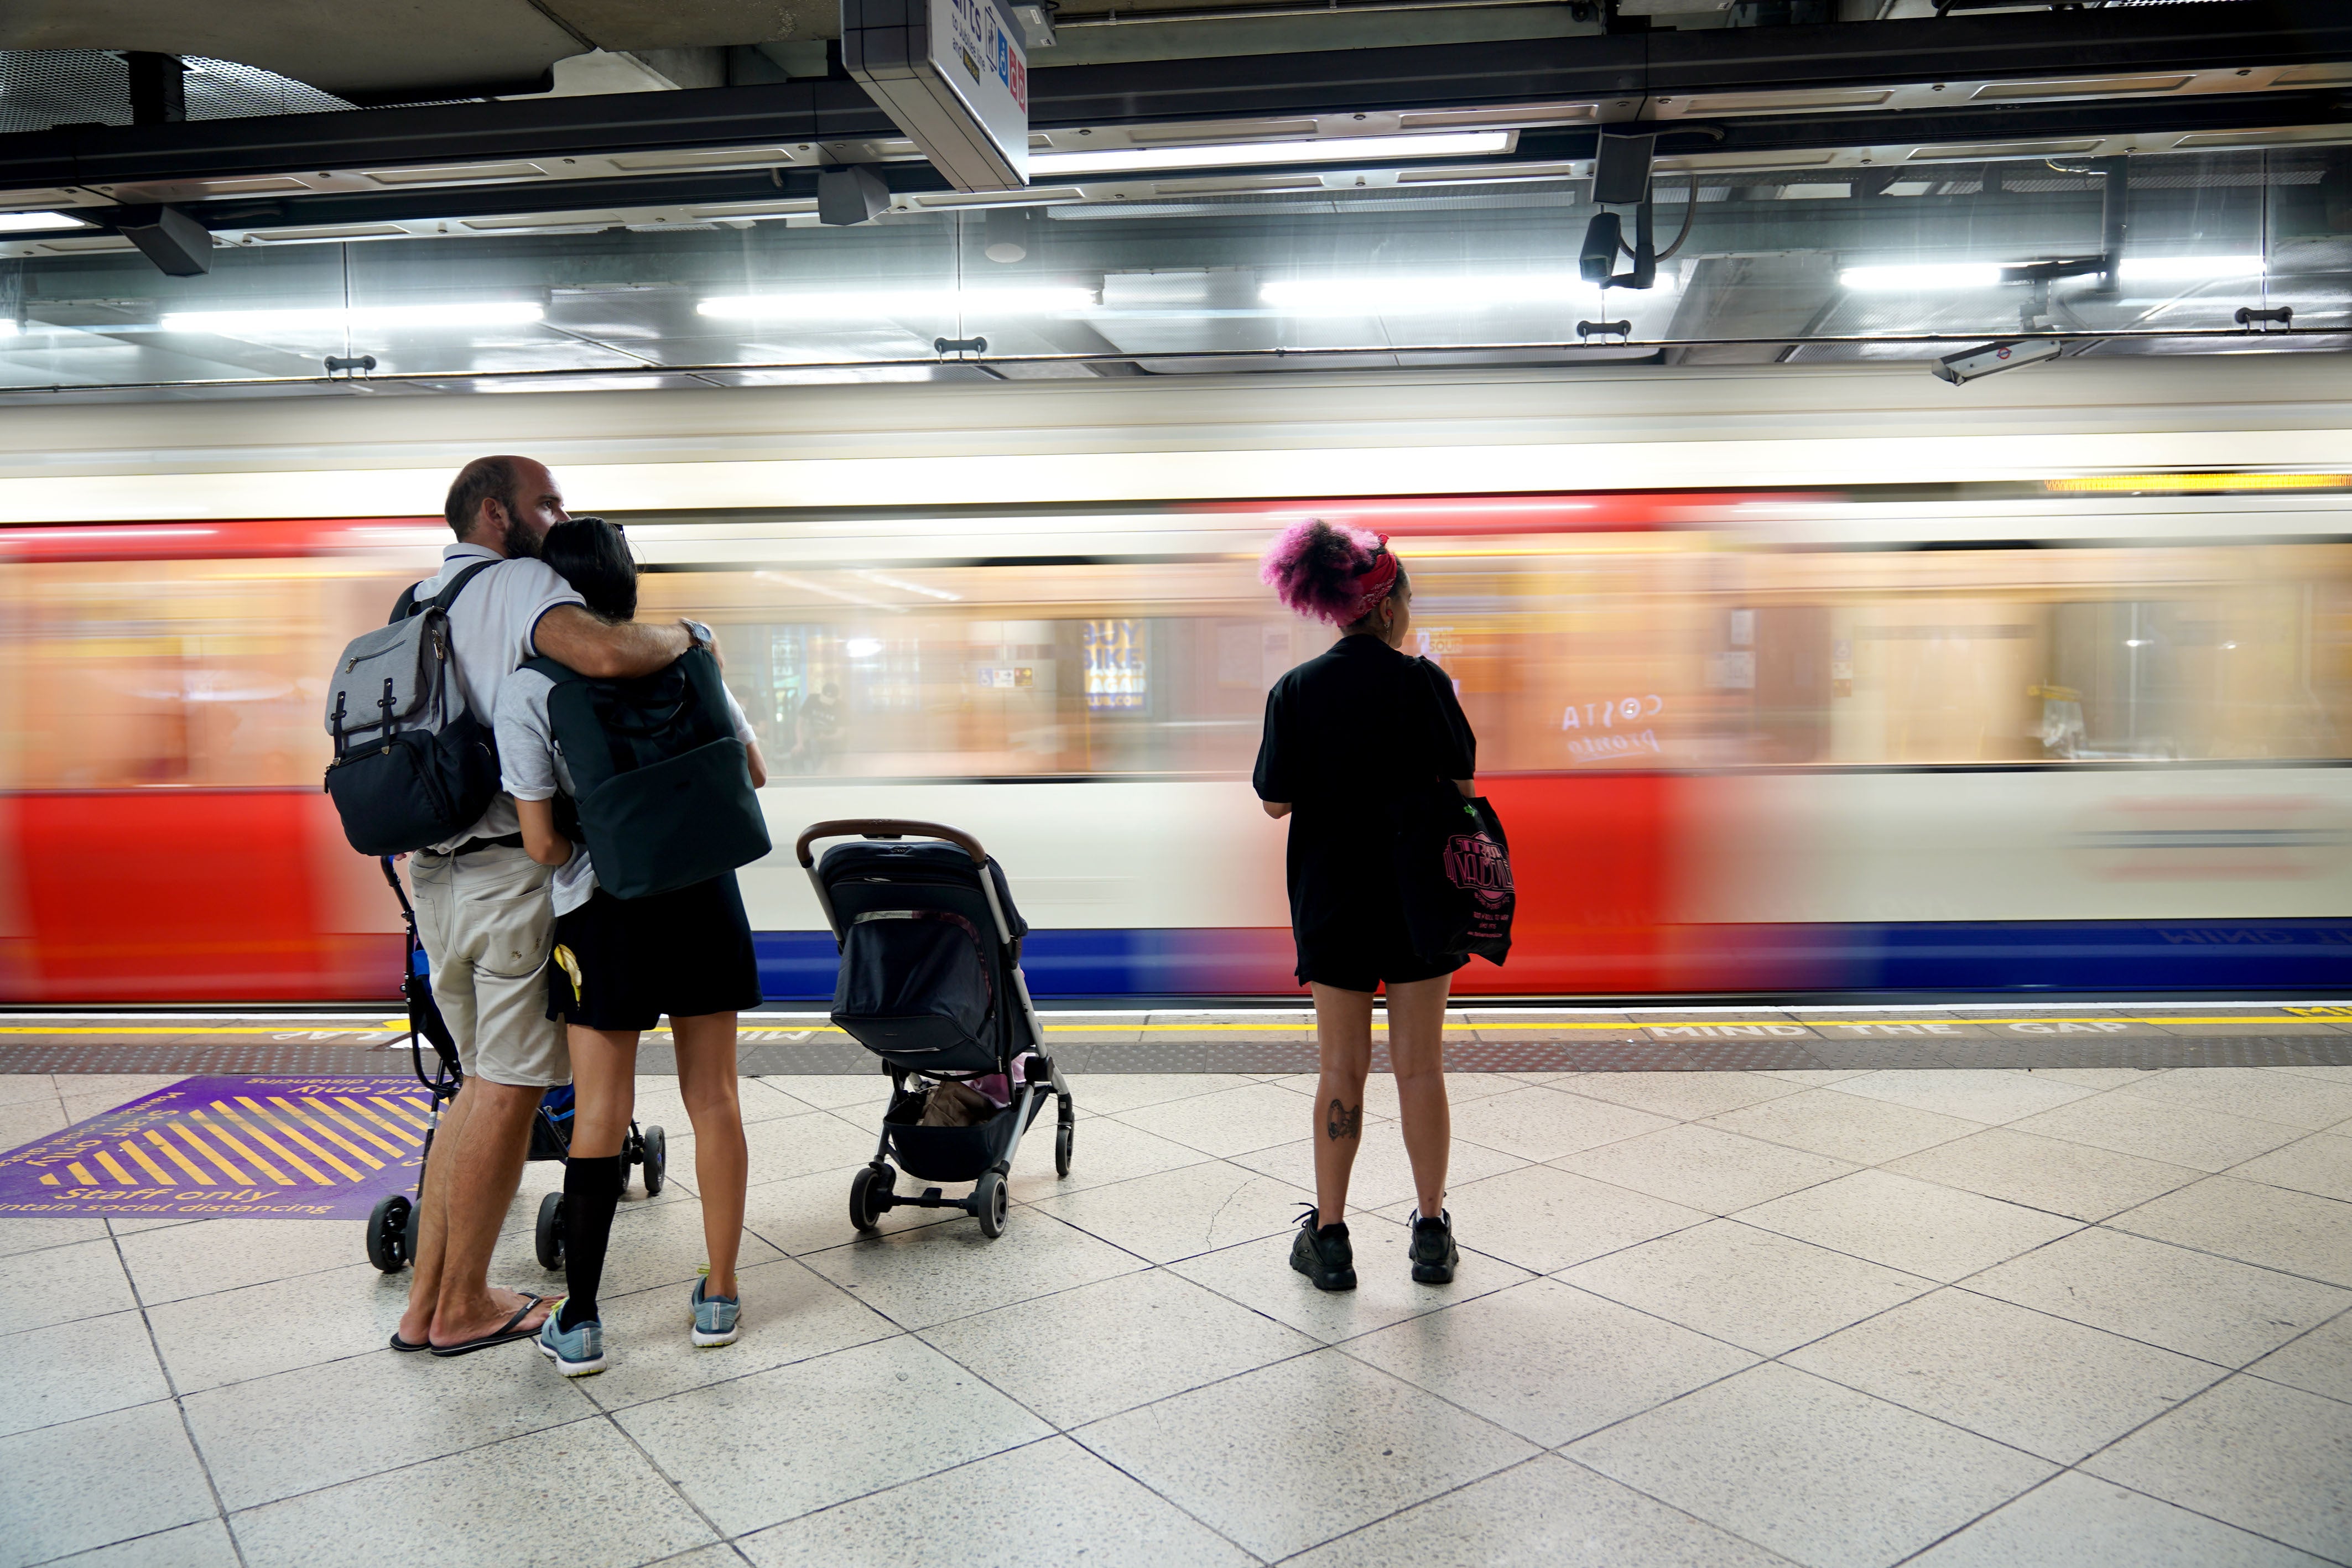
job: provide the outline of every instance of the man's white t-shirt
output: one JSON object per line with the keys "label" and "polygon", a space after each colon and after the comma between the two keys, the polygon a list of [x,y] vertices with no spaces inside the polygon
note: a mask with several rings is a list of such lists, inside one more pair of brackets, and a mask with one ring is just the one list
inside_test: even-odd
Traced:
{"label": "man's white t-shirt", "polygon": [[[547,612],[564,604],[584,604],[582,596],[551,568],[536,559],[503,559],[485,546],[457,542],[445,549],[441,572],[416,586],[415,598],[419,603],[437,594],[456,573],[482,559],[500,562],[469,580],[449,612],[456,676],[468,712],[486,726],[494,724],[502,686],[522,662],[536,655],[535,629]],[[505,837],[520,831],[511,798],[503,793],[497,796],[480,820],[451,838],[430,848],[444,854],[471,839]]]}
{"label": "man's white t-shirt", "polygon": [[[569,766],[553,739],[548,699],[555,683],[536,670],[518,670],[502,686],[496,713],[496,730],[506,800],[540,800],[551,799],[558,790],[577,797]],[[597,886],[587,845],[575,841],[570,860],[556,871],[551,889],[554,913],[563,915],[587,903]],[[730,689],[725,692],[730,721],[736,737],[750,746],[755,737],[748,716]]]}

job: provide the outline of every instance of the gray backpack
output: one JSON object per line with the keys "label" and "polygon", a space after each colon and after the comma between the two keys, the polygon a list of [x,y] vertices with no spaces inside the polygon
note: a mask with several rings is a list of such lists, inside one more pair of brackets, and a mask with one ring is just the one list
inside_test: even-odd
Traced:
{"label": "gray backpack", "polygon": [[492,731],[486,722],[467,711],[462,688],[452,680],[448,611],[468,582],[498,561],[481,561],[467,568],[436,596],[419,604],[413,588],[403,592],[387,626],[352,641],[339,660],[327,691],[326,727],[334,739],[335,755],[326,769],[324,789],[332,797],[348,840],[359,852],[377,856],[411,852],[450,838],[479,819],[499,790],[499,778]]}

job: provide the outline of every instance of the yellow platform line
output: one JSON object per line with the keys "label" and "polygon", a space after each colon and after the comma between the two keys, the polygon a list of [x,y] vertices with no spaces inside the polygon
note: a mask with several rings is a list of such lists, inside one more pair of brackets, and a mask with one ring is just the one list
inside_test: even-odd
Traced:
{"label": "yellow platform line", "polygon": [[[307,1030],[264,1027],[190,1027],[134,1025],[114,1026],[0,1026],[0,1035],[102,1035],[118,1036],[261,1035],[273,1036],[295,1034],[377,1034],[388,1032],[383,1029],[362,1027]],[[287,1043],[331,1044],[331,1040],[290,1041]]]}
{"label": "yellow platform line", "polygon": [[161,1133],[151,1128],[147,1131],[146,1137],[184,1170],[197,1186],[205,1186],[215,1185],[208,1174],[194,1165],[164,1138]]}
{"label": "yellow platform line", "polygon": [[312,1097],[306,1100],[306,1104],[323,1116],[383,1149],[395,1159],[404,1159],[405,1151],[378,1136],[357,1123],[351,1121],[322,1100]]}
{"label": "yellow platform line", "polygon": [[[255,1179],[214,1153],[210,1145],[195,1135],[195,1129],[184,1124],[174,1124],[171,1130],[179,1133],[179,1138],[199,1155],[228,1172],[228,1179],[243,1187],[252,1187]],[[236,1151],[236,1144],[227,1138],[221,1138],[219,1132],[208,1127],[204,1129]],[[237,1155],[243,1155],[252,1160],[252,1155],[245,1155],[245,1150],[237,1150]],[[260,1160],[253,1164],[261,1164]]]}
{"label": "yellow platform line", "polygon": [[[366,1165],[373,1171],[384,1168],[382,1163],[318,1120],[304,1118],[300,1109],[283,1097],[270,1096],[271,1103],[289,1117],[300,1120],[302,1125]],[[321,1150],[321,1156],[332,1160],[333,1156]],[[363,1179],[353,1172],[353,1180]]]}
{"label": "yellow platform line", "polygon": [[[1316,1026],[1311,1019],[1295,1023],[1253,1021],[1138,1024],[1045,1024],[1046,1032],[1127,1033],[1131,1032],[1311,1032]],[[290,1031],[270,1029],[192,1029],[132,1026],[0,1026],[0,1036],[30,1035],[277,1035],[292,1032],[382,1033],[377,1030]],[[2122,1015],[2109,1021],[2179,1025],[2219,1023],[2309,1023],[2338,1019],[2352,1024],[2352,1014],[2239,1015],[2160,1019]],[[1448,1020],[1444,1027],[1450,1030],[1503,1028],[1621,1029],[1627,1025],[1613,1021],[1561,1019],[1506,1023]],[[846,1036],[847,1031],[829,1023],[785,1026],[751,1026],[755,1030]],[[2017,1019],[1965,1019],[1914,1020],[1957,1022],[2103,1021],[2095,1019],[2051,1017]],[[1846,1023],[1879,1023],[1888,1019],[1789,1020]],[[647,1032],[666,1036],[672,1032],[664,1027]],[[1384,1019],[1376,1018],[1374,1027],[1386,1027]]]}
{"label": "yellow platform line", "polygon": [[76,1179],[79,1186],[90,1186],[101,1185],[83,1166],[77,1162],[68,1164],[68,1170]]}
{"label": "yellow platform line", "polygon": [[[376,1029],[295,1031],[268,1028],[145,1026],[0,1026],[0,1036],[278,1036],[291,1033],[331,1033],[368,1035],[388,1032]],[[1044,1024],[1047,1033],[1153,1034],[1163,1033],[1192,1034],[1234,1032],[1312,1034],[1316,1025],[1310,1020],[1297,1023],[1255,1021],[1139,1024]],[[2105,1019],[2084,1018],[1981,1019],[1972,1018],[1908,1021],[1989,1023],[2116,1021],[2179,1027],[2216,1024],[2284,1024],[2323,1022],[2336,1019],[2352,1024],[2352,1013],[2350,1014],[2241,1015],[2190,1018],[2151,1018],[2126,1016]],[[1562,1019],[1507,1023],[1449,1021],[1443,1026],[1449,1032],[1490,1029],[1583,1030],[1622,1030],[1630,1025],[1613,1021]],[[847,1031],[829,1023],[789,1026],[764,1026],[813,1036],[849,1038]],[[1905,1019],[1788,1020],[1825,1027],[1851,1027]],[[648,1034],[669,1039],[671,1030],[658,1028]],[[1653,1022],[1634,1022],[1630,1028],[1664,1027]],[[1375,1018],[1373,1028],[1386,1029],[1385,1018]],[[333,1044],[328,1040],[288,1043]]]}
{"label": "yellow platform line", "polygon": [[[297,1116],[276,1122],[278,1132],[340,1172],[350,1180],[355,1182],[363,1179],[362,1174],[315,1144],[300,1130],[302,1124]],[[238,1101],[256,1119],[269,1118],[271,1113],[250,1097],[239,1096]]]}
{"label": "yellow platform line", "polygon": [[[226,1146],[256,1169],[260,1170],[268,1181],[280,1186],[290,1185],[289,1178],[247,1147],[231,1133],[206,1118],[201,1110],[191,1110],[187,1114],[187,1121],[198,1126],[213,1139]],[[252,1178],[240,1177],[241,1181],[250,1184]],[[224,1163],[223,1169],[230,1168]]]}
{"label": "yellow platform line", "polygon": [[210,1108],[243,1131],[257,1143],[268,1149],[317,1185],[331,1186],[337,1185],[332,1178],[320,1174],[317,1169],[285,1147],[270,1134],[266,1127],[241,1114],[226,1102],[215,1100]]}
{"label": "yellow platform line", "polygon": [[392,1124],[352,1096],[337,1096],[343,1106],[395,1136],[410,1144],[421,1146],[423,1141],[413,1136],[402,1128]]}
{"label": "yellow platform line", "polygon": [[121,1145],[123,1152],[138,1164],[158,1186],[177,1186],[176,1180],[140,1147],[135,1140],[126,1139]]}
{"label": "yellow platform line", "polygon": [[135,1186],[140,1185],[138,1178],[134,1176],[106,1151],[101,1149],[94,1151],[94,1157],[121,1186]]}
{"label": "yellow platform line", "polygon": [[[1622,1030],[1629,1028],[1692,1027],[1703,1023],[1752,1025],[1797,1023],[1808,1027],[1848,1027],[1898,1022],[2008,1024],[2024,1022],[2125,1022],[2176,1025],[2240,1023],[2306,1023],[2322,1020],[2300,1017],[2238,1016],[2188,1019],[2160,1019],[2115,1016],[2099,1018],[2045,1015],[2021,1019],[1950,1018],[1941,1019],[1891,1018],[1865,1019],[1818,1019],[1790,1018],[1691,1019],[1681,1023],[1670,1019],[1608,1020],[1576,1019],[1475,1022],[1448,1020],[1444,1027],[1449,1032],[1503,1030]],[[1204,1022],[1197,1024],[1153,1024],[1121,1026],[1046,1024],[1046,1032],[1142,1033],[1259,1032],[1271,1033],[1313,1033],[1314,1023],[1286,1024]],[[1385,1018],[1375,1018],[1373,1028],[1387,1029]],[[845,1032],[829,1028],[819,1032]]]}

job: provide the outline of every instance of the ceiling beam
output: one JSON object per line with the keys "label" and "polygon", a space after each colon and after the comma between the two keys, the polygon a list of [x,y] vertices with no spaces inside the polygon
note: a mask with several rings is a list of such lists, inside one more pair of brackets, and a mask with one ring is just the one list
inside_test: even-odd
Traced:
{"label": "ceiling beam", "polygon": [[[2194,72],[2286,68],[2352,62],[2352,10],[2336,0],[2238,0],[2234,2],[1797,27],[1705,30],[1228,57],[1208,69],[1185,60],[1034,69],[1031,121],[1037,129],[1577,101],[1637,112],[1645,100],[1706,92],[1799,93],[1845,86],[2063,78],[2088,71]],[[754,144],[887,139],[898,131],[853,82],[814,80],[667,93],[503,101],[130,127],[83,127],[0,137],[0,190],[71,189],[157,182]],[[1882,140],[1861,121],[1893,117],[1845,112],[1848,144]]]}
{"label": "ceiling beam", "polygon": [[[2207,97],[2156,104],[2120,102],[2067,103],[1886,115],[1831,114],[1722,121],[1723,140],[1712,141],[1686,123],[1662,126],[1659,154],[1685,162],[1716,183],[1737,175],[1706,170],[1710,160],[1735,160],[1752,169],[1756,156],[1864,147],[1968,144],[1971,151],[1950,161],[1980,162],[1997,146],[2075,142],[2128,134],[2217,132],[2300,126],[2343,126],[2352,139],[2352,89],[2315,92]],[[598,179],[349,193],[227,197],[187,204],[184,210],[216,233],[632,209],[813,201],[818,175],[814,169],[749,169]],[[1465,161],[1465,172],[1586,162],[1594,157],[1597,128],[1523,131],[1514,152]],[[895,194],[945,193],[949,183],[925,162],[910,162],[871,166]],[[1249,167],[1251,176],[1320,173],[1332,165],[1304,162]],[[89,207],[78,214],[109,230],[120,208]],[[1087,176],[1081,183],[1114,185],[1142,176]],[[1378,160],[1354,160],[1349,170],[1380,170]],[[1896,162],[1888,177],[1906,178]],[[1403,163],[1426,170],[1426,158]]]}

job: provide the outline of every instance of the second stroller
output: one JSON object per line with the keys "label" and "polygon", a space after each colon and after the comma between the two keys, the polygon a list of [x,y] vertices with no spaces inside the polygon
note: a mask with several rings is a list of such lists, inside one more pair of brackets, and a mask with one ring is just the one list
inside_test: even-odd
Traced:
{"label": "second stroller", "polygon": [[[856,1228],[870,1231],[892,1207],[959,1207],[977,1218],[986,1237],[1001,1235],[1010,1208],[1006,1180],[1023,1134],[1050,1096],[1057,1102],[1056,1176],[1068,1175],[1075,1135],[1075,1102],[1048,1054],[1018,956],[1026,932],[1001,869],[970,834],[920,821],[855,820],[818,822],[799,837],[796,857],[808,873],[842,956],[831,1019],[880,1059],[894,1085],[876,1155],[853,1178],[849,1213]],[[971,1125],[924,1124],[924,1109],[950,1082],[968,1086],[1001,1108]],[[937,1184],[911,1196],[897,1194],[891,1157],[918,1182],[975,1184],[969,1197],[947,1197]],[[835,845],[816,862],[810,848],[817,840],[854,836],[863,841]]]}

